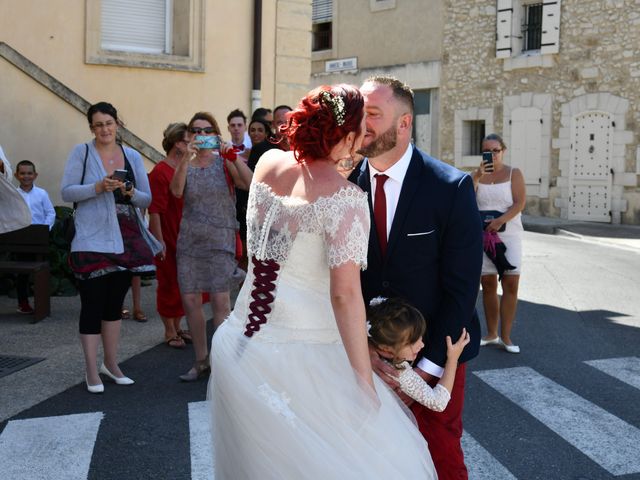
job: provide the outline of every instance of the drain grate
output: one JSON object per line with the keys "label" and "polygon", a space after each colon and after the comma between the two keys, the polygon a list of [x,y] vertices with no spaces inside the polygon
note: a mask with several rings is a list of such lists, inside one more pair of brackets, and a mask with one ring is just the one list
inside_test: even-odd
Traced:
{"label": "drain grate", "polygon": [[30,357],[10,356],[6,356],[0,355],[0,378],[11,374],[15,372],[35,364],[45,359],[44,358]]}

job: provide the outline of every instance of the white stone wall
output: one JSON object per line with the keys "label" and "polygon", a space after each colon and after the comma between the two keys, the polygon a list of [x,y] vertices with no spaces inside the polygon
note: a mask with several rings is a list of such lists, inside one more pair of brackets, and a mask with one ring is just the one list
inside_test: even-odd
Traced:
{"label": "white stone wall", "polygon": [[[496,0],[452,0],[447,2],[443,42],[440,133],[441,158],[449,163],[460,164],[456,156],[456,112],[474,109],[492,109],[494,129],[503,126],[505,98],[526,94],[551,96],[551,143],[548,156],[548,188],[539,190],[547,193],[528,197],[528,211],[549,216],[562,216],[567,175],[564,161],[566,145],[566,115],[584,101],[589,108],[600,108],[618,115],[616,126],[616,157],[614,163],[613,221],[640,225],[639,151],[640,137],[637,130],[640,125],[640,0],[563,0],[561,6],[559,53],[549,55],[528,56],[516,55],[506,60],[496,58]],[[620,106],[626,102],[628,108],[623,112]]]}

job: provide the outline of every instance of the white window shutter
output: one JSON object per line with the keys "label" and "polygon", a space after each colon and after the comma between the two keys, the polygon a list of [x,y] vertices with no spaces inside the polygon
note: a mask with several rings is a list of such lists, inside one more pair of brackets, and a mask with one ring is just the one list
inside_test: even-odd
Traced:
{"label": "white window shutter", "polygon": [[512,38],[512,26],[513,4],[513,0],[497,0],[497,7],[496,44],[496,58],[507,58],[511,56],[512,52],[512,48],[511,44]]}
{"label": "white window shutter", "polygon": [[333,9],[332,0],[312,0],[312,23],[323,23],[332,21],[333,13]]}
{"label": "white window shutter", "polygon": [[105,50],[112,50],[156,54],[168,53],[167,48],[167,36],[170,10],[168,6],[172,0],[101,0],[101,47]]}
{"label": "white window shutter", "polygon": [[514,167],[520,168],[525,179],[526,185],[539,185],[541,182],[542,171],[541,170],[542,118],[540,109],[532,107],[525,108],[517,108],[512,111],[511,118],[511,127],[510,164]]}
{"label": "white window shutter", "polygon": [[545,0],[543,4],[542,19],[541,54],[545,54],[558,53],[559,49],[560,23],[561,0]]}

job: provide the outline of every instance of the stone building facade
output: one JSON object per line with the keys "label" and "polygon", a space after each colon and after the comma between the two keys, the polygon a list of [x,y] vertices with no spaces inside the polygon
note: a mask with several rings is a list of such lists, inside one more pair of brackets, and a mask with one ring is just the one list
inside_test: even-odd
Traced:
{"label": "stone building facade", "polygon": [[439,131],[440,158],[466,170],[480,164],[479,137],[492,132],[500,133],[507,143],[506,162],[523,170],[527,185],[527,211],[534,214],[580,220],[632,224],[640,224],[640,137],[637,131],[640,124],[640,0],[471,0],[446,1],[443,38]]}

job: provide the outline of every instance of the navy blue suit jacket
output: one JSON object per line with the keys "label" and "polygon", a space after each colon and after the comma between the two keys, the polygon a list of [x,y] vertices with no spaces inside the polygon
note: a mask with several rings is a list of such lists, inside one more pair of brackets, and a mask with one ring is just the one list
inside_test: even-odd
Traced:
{"label": "navy blue suit jacket", "polygon": [[482,261],[482,230],[472,180],[469,175],[445,163],[430,157],[415,147],[404,181],[389,236],[386,259],[382,259],[373,218],[369,166],[361,171],[357,179],[358,185],[369,194],[369,204],[372,222],[370,233],[368,255],[368,268],[362,274],[363,293],[366,303],[375,296],[402,297],[420,310],[427,320],[427,333],[424,339],[425,347],[417,359],[424,357],[438,365],[444,366],[446,358],[446,336],[450,335],[455,343],[464,326],[472,337],[459,360],[463,363],[479,354],[480,327],[475,305],[478,293]]}

